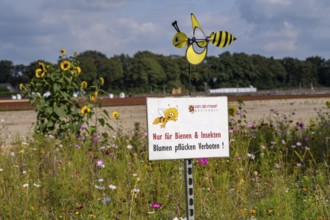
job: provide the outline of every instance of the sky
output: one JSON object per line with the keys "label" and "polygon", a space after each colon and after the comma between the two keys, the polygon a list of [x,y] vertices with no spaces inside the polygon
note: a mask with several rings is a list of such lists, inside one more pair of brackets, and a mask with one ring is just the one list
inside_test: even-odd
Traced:
{"label": "sky", "polygon": [[39,59],[56,62],[60,50],[64,49],[70,54],[93,50],[103,53],[108,57],[123,54],[131,56],[140,51],[149,51],[156,54],[171,55],[185,55],[185,48],[176,48],[171,44],[176,31],[172,26],[172,22],[176,20],[181,31],[192,37],[191,16],[193,12],[206,35],[219,31],[228,31],[238,39],[226,48],[220,48],[210,45],[208,49],[208,55],[216,56],[224,52],[254,54],[275,58],[294,57],[302,60],[312,56],[319,56],[326,59],[330,59],[330,0],[164,0],[160,1],[152,0],[58,0],[54,1],[38,0],[0,0],[0,60],[11,60],[15,65],[20,64],[27,65]]}

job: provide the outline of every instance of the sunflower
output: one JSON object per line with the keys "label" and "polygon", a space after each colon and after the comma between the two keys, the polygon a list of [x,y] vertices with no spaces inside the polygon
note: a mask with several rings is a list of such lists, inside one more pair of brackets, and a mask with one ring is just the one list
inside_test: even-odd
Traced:
{"label": "sunflower", "polygon": [[39,68],[35,70],[35,74],[36,78],[43,78],[45,74],[45,70],[44,72],[41,68]]}
{"label": "sunflower", "polygon": [[91,95],[90,100],[91,102],[95,102],[98,94],[98,91],[96,91]]}
{"label": "sunflower", "polygon": [[20,83],[19,85],[19,89],[22,90],[23,90],[24,86],[23,83]]}
{"label": "sunflower", "polygon": [[228,107],[228,112],[229,116],[235,117],[236,113],[237,113],[237,109],[236,106],[231,105],[231,106]]}
{"label": "sunflower", "polygon": [[81,89],[86,89],[88,85],[86,81],[81,82],[81,86],[80,84]]}
{"label": "sunflower", "polygon": [[326,104],[327,108],[330,108],[330,100],[326,101]]}
{"label": "sunflower", "polygon": [[71,65],[70,61],[66,60],[62,61],[60,64],[60,68],[64,71],[66,71],[70,69]]}
{"label": "sunflower", "polygon": [[78,65],[77,67],[73,67],[75,68],[70,71],[71,73],[71,75],[75,76],[79,76],[81,72],[81,69]]}
{"label": "sunflower", "polygon": [[104,78],[103,77],[99,77],[99,81],[101,86],[105,85],[104,84]]}
{"label": "sunflower", "polygon": [[81,73],[81,68],[78,66],[76,66],[75,69],[77,71],[78,75]]}
{"label": "sunflower", "polygon": [[83,106],[80,111],[80,112],[82,115],[86,115],[91,112],[91,109],[87,106]]}
{"label": "sunflower", "polygon": [[112,112],[112,117],[116,120],[118,120],[120,115],[119,114],[117,111],[113,111],[115,112]]}
{"label": "sunflower", "polygon": [[66,50],[65,49],[61,49],[60,52],[62,56],[66,55]]}
{"label": "sunflower", "polygon": [[44,72],[46,72],[45,64],[42,62],[38,62],[39,68]]}

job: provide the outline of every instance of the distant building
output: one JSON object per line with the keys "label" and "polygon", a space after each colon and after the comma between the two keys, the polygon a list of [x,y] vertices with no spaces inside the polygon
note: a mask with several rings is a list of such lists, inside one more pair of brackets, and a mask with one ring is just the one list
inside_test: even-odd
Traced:
{"label": "distant building", "polygon": [[245,87],[229,88],[224,88],[212,89],[208,90],[208,93],[211,94],[227,94],[244,93],[253,93],[257,92],[257,88],[251,86],[249,87]]}
{"label": "distant building", "polygon": [[181,87],[177,87],[179,88],[172,88],[171,94],[174,95],[181,95],[182,93]]}

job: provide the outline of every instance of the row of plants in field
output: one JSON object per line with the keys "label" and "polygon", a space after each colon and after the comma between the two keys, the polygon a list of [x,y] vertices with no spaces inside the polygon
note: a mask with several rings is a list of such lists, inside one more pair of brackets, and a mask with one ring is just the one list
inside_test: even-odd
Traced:
{"label": "row of plants in field", "polygon": [[[105,112],[95,99],[101,91],[102,77],[88,90],[85,83],[79,80],[79,65],[73,57],[67,57],[65,51],[61,51],[58,68],[41,63],[32,82],[21,86],[22,91],[29,96],[38,113],[34,136],[24,140],[14,140],[10,149],[0,149],[0,219],[165,219],[185,219],[185,204],[184,165],[183,160],[161,161],[148,161],[147,133],[136,122],[134,130],[128,135],[122,131],[120,112]],[[272,109],[270,118],[256,122],[246,122],[244,101],[239,99],[235,105],[229,106],[230,150],[230,158],[202,158],[194,160],[194,179],[195,213],[197,219],[312,219],[323,220],[330,219],[329,197],[330,193],[329,158],[330,130],[330,100],[318,113],[318,117],[312,119],[308,125],[290,119],[290,115],[283,115]],[[72,93],[79,91],[77,99],[68,98]]]}

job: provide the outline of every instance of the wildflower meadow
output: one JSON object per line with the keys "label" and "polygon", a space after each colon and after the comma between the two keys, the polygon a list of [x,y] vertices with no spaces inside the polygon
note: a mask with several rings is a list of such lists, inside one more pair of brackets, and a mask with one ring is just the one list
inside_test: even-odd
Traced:
{"label": "wildflower meadow", "polygon": [[[58,65],[42,64],[36,68],[36,76],[30,84],[20,86],[24,94],[28,97],[38,113],[35,134],[27,139],[13,139],[10,148],[0,149],[0,219],[112,219],[116,220],[173,219],[185,219],[184,160],[161,161],[148,161],[147,133],[138,122],[128,136],[115,124],[121,120],[120,112],[105,112],[97,102],[97,96],[102,93],[101,87],[103,82],[101,77],[87,90],[87,83],[79,80],[79,65],[62,50]],[[230,158],[202,158],[194,160],[194,174],[195,219],[227,219],[250,220],[255,219],[294,220],[301,219],[330,220],[330,178],[329,171],[330,149],[330,100],[307,125],[299,121],[293,121],[286,115],[248,123],[245,119],[244,100],[239,99],[229,107],[230,149]],[[70,98],[74,92],[79,92],[76,98]]]}

